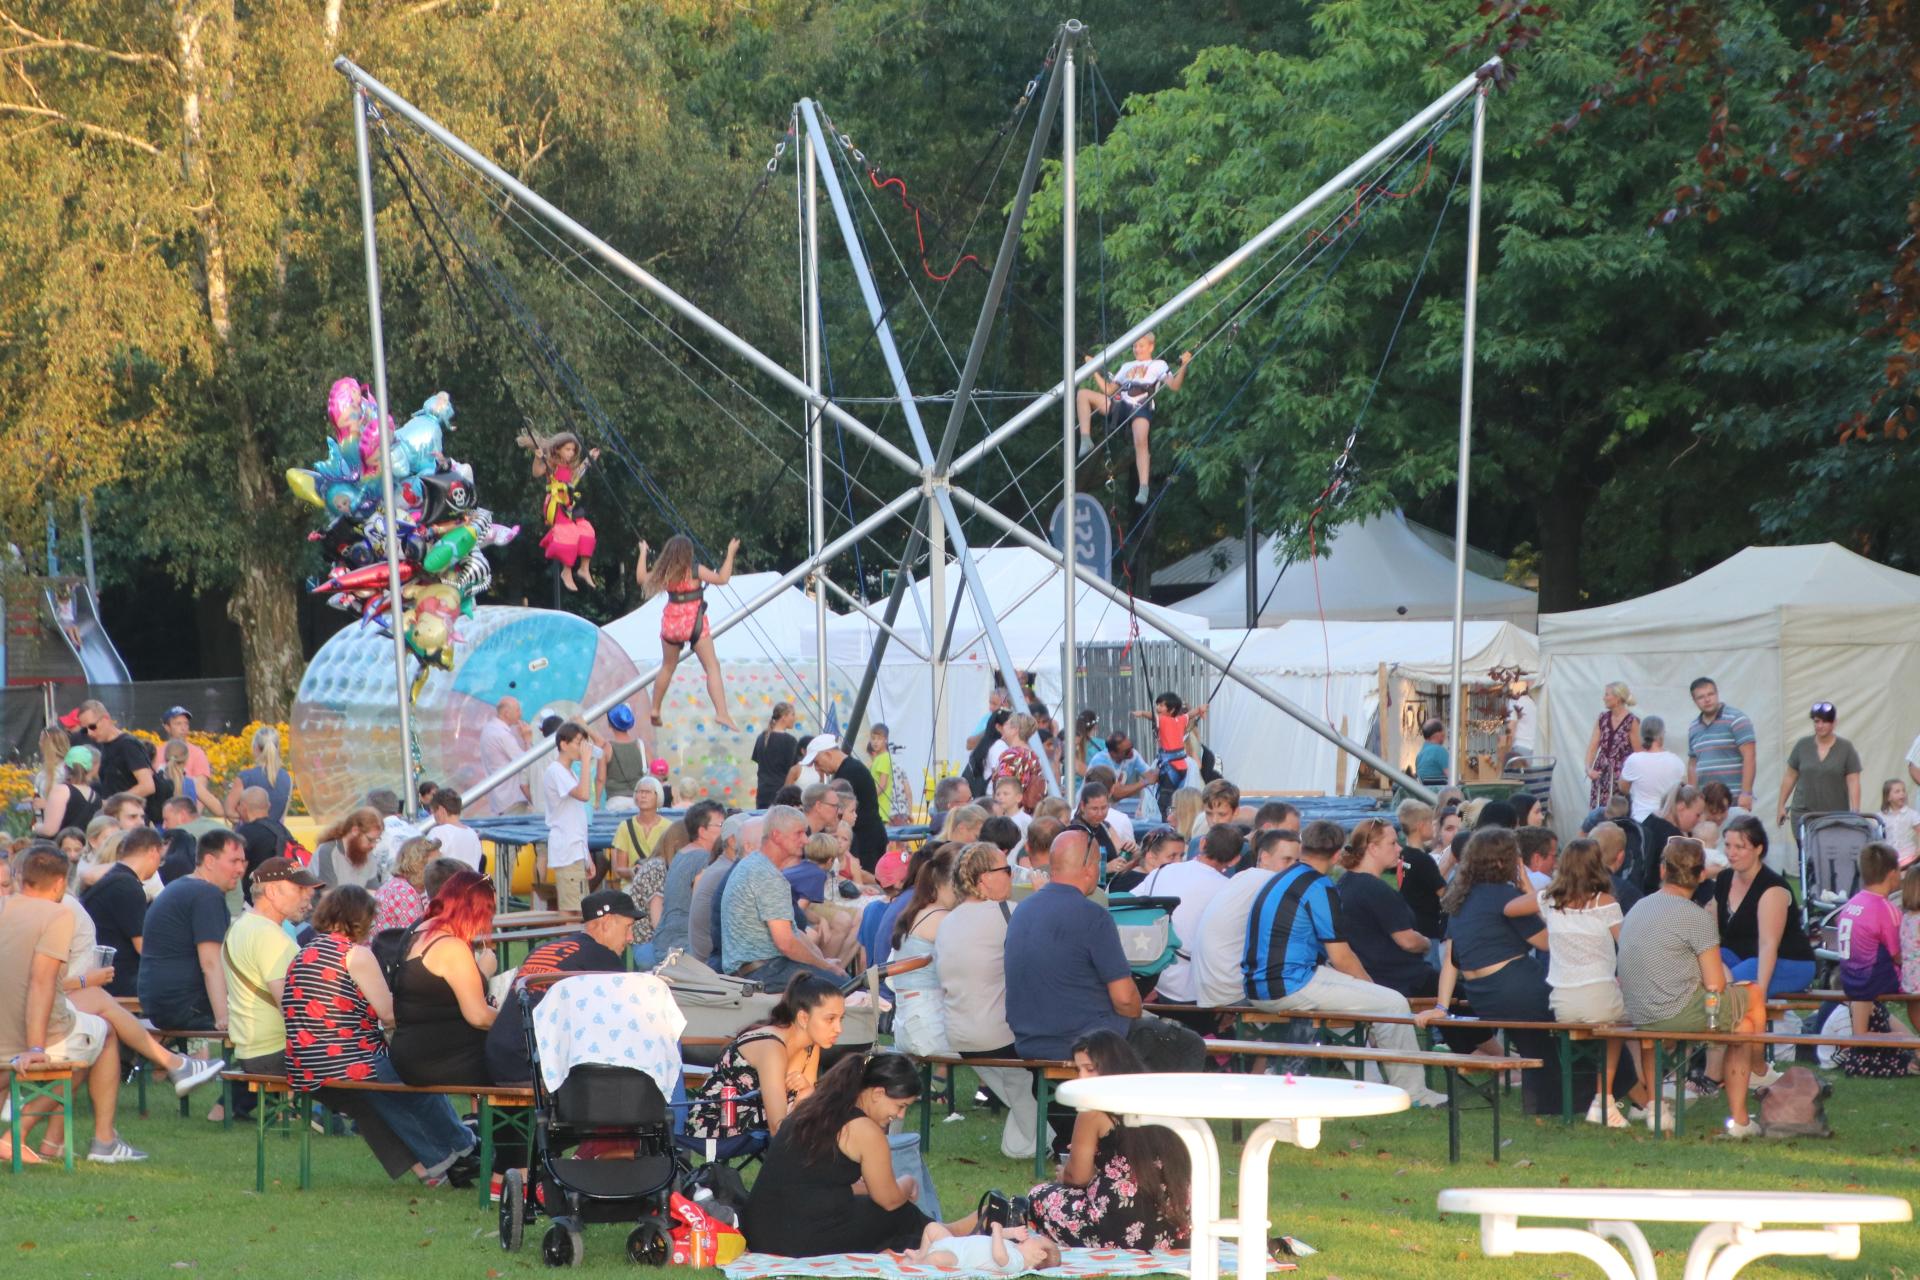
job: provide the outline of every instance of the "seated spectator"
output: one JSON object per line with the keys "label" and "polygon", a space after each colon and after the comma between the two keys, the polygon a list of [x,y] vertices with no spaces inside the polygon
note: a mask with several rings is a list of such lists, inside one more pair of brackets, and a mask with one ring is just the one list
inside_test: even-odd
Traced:
{"label": "seated spectator", "polygon": [[617,877],[628,877],[640,863],[655,854],[661,838],[676,821],[659,814],[665,792],[659,780],[649,776],[641,778],[633,788],[634,814],[622,820],[616,830],[612,852],[611,865]]}
{"label": "seated spectator", "polygon": [[383,833],[383,824],[380,814],[371,807],[362,807],[348,813],[321,833],[312,861],[312,870],[327,887],[350,883],[376,892],[385,878],[385,869],[374,860],[373,853]]}
{"label": "seated spectator", "polygon": [[[1556,1022],[1614,1024],[1624,1020],[1625,1012],[1616,978],[1617,944],[1623,914],[1612,894],[1612,880],[1602,862],[1602,847],[1593,839],[1575,839],[1561,856],[1553,879],[1540,896],[1540,914],[1546,925],[1549,943],[1549,1003]],[[1614,1082],[1620,1042],[1607,1041],[1603,1076],[1587,1114],[1587,1121],[1621,1129],[1629,1123],[1614,1104]]]}
{"label": "seated spectator", "polygon": [[[694,958],[716,969],[722,968],[719,948],[721,937],[720,912],[725,884],[735,866],[746,853],[760,847],[764,825],[763,818],[734,813],[723,822],[719,849],[714,859],[696,880],[689,911],[689,948]],[[656,955],[656,960],[664,960],[664,956]]]}
{"label": "seated spectator", "polygon": [[1347,943],[1373,982],[1411,998],[1434,995],[1439,975],[1427,961],[1430,940],[1416,927],[1412,910],[1388,878],[1399,867],[1400,839],[1392,824],[1371,817],[1356,823],[1338,859],[1346,872],[1335,882]]}
{"label": "seated spectator", "polygon": [[1240,858],[1244,840],[1237,825],[1229,824],[1211,829],[1203,841],[1201,857],[1190,861],[1183,859],[1185,843],[1171,828],[1159,828],[1145,838],[1146,862],[1152,868],[1131,892],[1139,898],[1168,897],[1180,900],[1172,914],[1172,927],[1183,944],[1173,960],[1157,977],[1157,1000],[1170,1003],[1192,1004],[1197,999],[1191,941],[1199,938],[1201,919],[1214,897],[1230,883],[1228,878]]}
{"label": "seated spectator", "polygon": [[[1190,1159],[1184,1143],[1169,1130],[1155,1125],[1129,1126],[1121,1117],[1085,1108],[1076,1114],[1070,1145],[1058,1181],[1037,1184],[1028,1192],[1033,1217],[1042,1232],[1068,1246],[1098,1249],[1185,1249],[1191,1234],[1189,1183]],[[1109,1031],[1097,1031],[1073,1044],[1071,1058],[1080,1078],[1145,1072],[1146,1068],[1124,1037]]]}
{"label": "seated spectator", "polygon": [[[926,957],[930,962],[923,968],[890,976],[888,983],[895,995],[894,1042],[902,1051],[917,1055],[948,1055],[951,1051],[946,1035],[942,989],[935,953],[935,939],[938,929],[959,901],[954,878],[955,864],[965,851],[948,844],[920,862],[910,899],[894,926],[890,962]],[[983,841],[965,848],[998,848]]]}
{"label": "seated spectator", "polygon": [[[955,905],[935,933],[934,952],[943,1001],[943,1019],[949,1046],[962,1057],[1018,1057],[1006,1011],[1007,989],[1006,940],[1011,912],[1008,906],[1012,876],[1005,854],[983,841],[959,849],[954,866]],[[1030,1075],[1014,1069],[983,1067],[975,1070],[983,1086],[1007,1108],[1001,1139],[1002,1155],[1016,1160],[1032,1157],[1036,1142],[1033,1107],[1016,1103],[1031,1096]],[[1029,830],[1029,840],[1047,824],[1058,830],[1059,820],[1036,818]]]}
{"label": "seated spectator", "polygon": [[1416,799],[1405,799],[1396,808],[1396,817],[1401,833],[1399,892],[1413,915],[1415,929],[1436,943],[1444,932],[1439,902],[1445,888],[1445,878],[1430,849],[1436,833],[1435,809]]}
{"label": "seated spectator", "polygon": [[281,1011],[286,972],[298,949],[283,925],[303,921],[310,914],[314,891],[322,882],[310,871],[285,858],[271,858],[253,872],[253,900],[250,909],[234,922],[223,945],[223,965],[229,1001],[229,1030],[238,1069],[248,1074],[286,1075],[286,1029]]}
{"label": "seated spectator", "polygon": [[297,843],[282,822],[269,816],[273,799],[264,787],[249,786],[241,789],[231,810],[239,821],[234,830],[243,842],[247,861],[246,875],[241,882],[242,895],[251,895],[253,873],[269,858],[287,856],[289,847]]}
{"label": "seated spectator", "polygon": [[1035,816],[1028,825],[1024,842],[1016,858],[1009,854],[1014,883],[1021,886],[1037,886],[1046,882],[1049,877],[1051,845],[1065,827],[1060,818],[1046,816]]}
{"label": "seated spectator", "polygon": [[722,896],[721,950],[728,973],[753,977],[764,987],[783,987],[797,972],[810,971],[835,984],[845,980],[844,968],[821,953],[811,938],[795,925],[791,889],[781,871],[800,859],[805,837],[805,818],[798,809],[778,805],[767,814],[762,851],[746,855],[729,874]]}
{"label": "seated spectator", "polygon": [[198,862],[198,838],[204,831],[226,829],[224,823],[201,817],[199,808],[186,797],[174,796],[162,805],[163,820],[161,830],[167,841],[158,875],[163,887],[178,879],[192,874]]}
{"label": "seated spectator", "polygon": [[[69,863],[54,847],[30,844],[15,860],[13,892],[0,900],[0,971],[11,977],[0,985],[0,1060],[19,1070],[61,1061],[85,1069],[94,1118],[94,1133],[86,1158],[95,1163],[134,1162],[148,1158],[117,1135],[114,1122],[120,1079],[119,1045],[109,1025],[99,1016],[75,1010],[61,995],[75,924],[75,916],[61,905],[68,883]],[[62,1157],[64,1133],[53,1099],[38,1099],[26,1106],[20,1120],[21,1143],[30,1144],[32,1129],[44,1115],[49,1117],[39,1155],[45,1158]]]}
{"label": "seated spectator", "polygon": [[[887,1133],[905,1115],[922,1091],[918,1072],[911,1060],[899,1053],[881,1052],[842,1059],[820,1082],[813,1095],[800,1103],[771,1145],[740,1222],[750,1250],[790,1257],[808,1257],[851,1252],[869,1253],[917,1247],[930,1220],[913,1202],[919,1190],[913,1179],[895,1177]],[[968,1234],[975,1224],[972,1214],[946,1226],[956,1234]]]}
{"label": "seated spectator", "polygon": [[1618,905],[1623,917],[1643,895],[1637,883],[1629,873],[1631,862],[1628,850],[1628,837],[1626,829],[1613,822],[1603,822],[1591,828],[1590,837],[1598,846],[1603,867],[1608,871],[1611,884],[1610,892]]}
{"label": "seated spectator", "polygon": [[1117,825],[1110,821],[1112,814],[1110,798],[1104,785],[1090,781],[1081,788],[1078,806],[1067,829],[1085,832],[1098,848],[1100,857],[1100,875],[1096,887],[1105,887],[1110,878],[1132,870],[1138,861],[1138,848],[1129,840],[1122,843]]}
{"label": "seated spectator", "polygon": [[426,1184],[468,1185],[477,1169],[477,1143],[446,1097],[392,1092],[358,1092],[326,1089],[331,1082],[403,1083],[390,1061],[383,1023],[393,1016],[391,993],[368,944],[377,910],[373,896],[359,886],[340,886],[321,897],[313,911],[314,936],[287,964],[280,1007],[284,1021],[286,1077],[297,1092],[316,1092],[331,1109],[354,1118],[358,1132],[392,1180],[410,1171]]}
{"label": "seated spectator", "polygon": [[[1449,918],[1436,1008],[1448,1009],[1456,992],[1463,994],[1477,1016],[1522,1021],[1552,1021],[1546,973],[1531,951],[1548,949],[1546,926],[1537,914],[1538,902],[1520,862],[1518,841],[1513,831],[1500,827],[1483,827],[1473,832],[1442,904]],[[1546,1066],[1523,1073],[1523,1103],[1528,1114],[1544,1114],[1559,1109],[1558,1057],[1549,1034],[1539,1031],[1508,1031],[1507,1042],[1525,1056],[1542,1058]]]}
{"label": "seated spectator", "polygon": [[1558,841],[1553,832],[1543,827],[1522,825],[1515,830],[1522,863],[1532,890],[1536,893],[1544,889],[1551,880],[1558,854]]}
{"label": "seated spectator", "polygon": [[1453,848],[1456,837],[1460,834],[1463,822],[1459,807],[1457,803],[1440,806],[1436,811],[1433,839],[1428,847],[1443,881],[1450,877],[1458,859]]}
{"label": "seated spectator", "polygon": [[1031,818],[1022,805],[1024,787],[1020,779],[1009,776],[993,779],[992,802],[993,816],[1006,819],[1015,825],[1016,829],[1024,831]]}
{"label": "seated spectator", "polygon": [[486,976],[473,948],[490,930],[495,906],[493,885],[462,866],[432,900],[399,964],[393,994],[395,1025],[389,1056],[404,1082],[414,1085],[485,1085],[493,1083],[486,1059],[486,1033],[497,1016],[487,997]]}
{"label": "seated spectator", "polygon": [[1815,978],[1815,956],[1788,880],[1767,866],[1768,834],[1762,822],[1750,815],[1730,820],[1722,840],[1728,864],[1711,882],[1711,898],[1720,940],[1722,960],[1733,983],[1751,982],[1769,996],[1806,991]]}
{"label": "seated spectator", "polygon": [[430,905],[459,871],[468,869],[463,864],[451,859],[436,857],[429,861],[422,876],[422,887]]}
{"label": "seated spectator", "polygon": [[95,783],[97,757],[92,747],[76,743],[66,751],[59,778],[47,792],[39,817],[29,831],[35,835],[54,839],[66,828],[85,828],[100,811],[102,800]]}
{"label": "seated spectator", "polygon": [[147,910],[137,991],[145,1018],[167,1030],[228,1030],[228,995],[220,951],[231,920],[227,899],[246,871],[246,853],[240,837],[232,831],[216,830],[201,835],[198,845],[199,862],[193,873],[168,885]]}
{"label": "seated spectator", "polygon": [[[1688,838],[1674,838],[1665,845],[1659,862],[1660,889],[1642,899],[1625,918],[1619,938],[1618,976],[1628,1021],[1642,1030],[1695,1031],[1713,1029],[1757,1033],[1765,1024],[1765,999],[1753,985],[1728,981],[1712,914],[1692,901],[1705,863],[1700,843]],[[1723,1063],[1725,1092],[1730,1112],[1726,1133],[1733,1138],[1753,1137],[1760,1129],[1749,1117],[1746,1095],[1755,1046],[1739,1044],[1727,1047]],[[1642,1042],[1641,1084],[1634,1098],[1644,1106],[1652,1099],[1643,1082],[1655,1079],[1653,1046]],[[1651,1108],[1644,1111],[1651,1126]]]}
{"label": "seated spectator", "polygon": [[1020,1057],[1058,1061],[1067,1058],[1075,1042],[1092,1031],[1106,1029],[1124,1036],[1141,1011],[1140,994],[1114,922],[1107,911],[1087,899],[1101,876],[1100,850],[1086,830],[1071,826],[1052,841],[1050,881],[1022,902],[1009,921],[1006,938],[1007,972],[1046,978],[1009,984],[1006,1001],[1007,1019]]}
{"label": "seated spectator", "polygon": [[[684,848],[686,825],[661,818],[657,812],[661,789],[657,781],[648,776],[634,791],[638,812],[623,821],[616,832],[613,859],[614,879],[627,878],[627,892],[637,912],[629,931],[629,943],[636,968],[648,968],[665,959],[665,951],[656,946],[656,938],[665,913],[665,895],[669,866],[678,850],[664,839],[669,827],[677,828],[682,837],[672,843]],[[689,932],[691,928],[693,905],[689,897]],[[651,827],[641,825],[650,817]],[[697,958],[706,958],[696,950]]]}
{"label": "seated spectator", "polygon": [[[1319,1009],[1347,1012],[1410,1015],[1407,997],[1373,982],[1347,942],[1340,904],[1326,875],[1343,841],[1343,832],[1335,822],[1310,822],[1301,833],[1301,862],[1262,885],[1252,904],[1242,965],[1246,993],[1253,1006],[1268,1012],[1309,1012]],[[1445,1097],[1426,1087],[1422,1069],[1408,1064],[1386,1064],[1382,1070],[1388,1082],[1406,1091],[1416,1107],[1439,1105]],[[1377,1048],[1401,1054],[1417,1050],[1411,1025],[1375,1023],[1368,1031]]]}
{"label": "seated spectator", "polygon": [[[793,976],[767,1022],[742,1030],[725,1049],[688,1110],[688,1134],[716,1140],[759,1131],[778,1132],[796,1104],[812,1094],[819,1075],[822,1056],[838,1042],[843,1026],[846,1002],[835,985],[803,971]],[[724,1089],[734,1093],[732,1123],[727,1122]]]}
{"label": "seated spectator", "polygon": [[[1117,895],[1151,896],[1140,886],[1158,871],[1172,863],[1185,862],[1185,844],[1169,828],[1159,827],[1152,830],[1145,841],[1136,845],[1135,860],[1131,868],[1111,877],[1106,884],[1107,893]],[[1231,829],[1231,837],[1236,850],[1244,846],[1244,832],[1235,824]]]}
{"label": "seated spectator", "polygon": [[934,843],[942,844],[951,842],[965,844],[971,843],[979,839],[981,830],[988,817],[992,816],[986,808],[976,804],[966,803],[948,811],[943,824],[932,839]]}
{"label": "seated spectator", "polygon": [[1531,825],[1533,816],[1538,806],[1538,801],[1532,794],[1524,791],[1516,791],[1509,796],[1507,802],[1512,808],[1514,817],[1513,826],[1516,830]]}
{"label": "seated spectator", "polygon": [[1446,746],[1447,726],[1444,720],[1435,717],[1424,721],[1420,727],[1420,733],[1423,743],[1416,754],[1414,769],[1417,780],[1428,788],[1440,788],[1447,784],[1450,762]]}
{"label": "seated spectator", "polygon": [[513,987],[507,992],[485,1037],[485,1053],[490,1078],[497,1084],[531,1084],[533,1071],[518,994],[523,986],[536,1008],[548,989],[545,984],[526,985],[525,979],[539,975],[575,972],[623,972],[625,967],[622,953],[639,911],[629,896],[620,890],[601,890],[583,899],[581,929],[571,934],[546,941],[529,952],[516,971]]}
{"label": "seated spectator", "polygon": [[[929,825],[933,831],[938,832],[943,828],[946,815],[954,809],[969,804],[973,798],[971,787],[966,778],[951,776],[939,780],[935,787],[929,813]],[[776,796],[775,804],[782,803]]]}
{"label": "seated spectator", "polygon": [[1661,811],[1640,820],[1642,834],[1641,851],[1642,864],[1638,869],[1637,881],[1644,894],[1650,895],[1660,887],[1660,875],[1663,853],[1669,840],[1677,836],[1690,838],[1694,828],[1704,816],[1705,804],[1699,786],[1683,784],[1670,791]]}
{"label": "seated spectator", "polygon": [[[1191,858],[1199,856],[1200,842],[1207,830],[1214,826],[1237,821],[1242,792],[1236,785],[1225,779],[1217,779],[1206,784],[1200,791],[1202,813],[1189,840],[1187,857]],[[1183,787],[1182,791],[1192,789]]]}
{"label": "seated spectator", "polygon": [[136,997],[148,902],[144,883],[157,872],[166,843],[153,828],[141,827],[123,837],[119,847],[117,863],[79,898],[94,927],[98,945],[114,949],[113,976],[105,990],[114,997]]}
{"label": "seated spectator", "polygon": [[376,904],[376,917],[372,931],[377,934],[386,930],[410,928],[424,916],[429,900],[425,885],[426,870],[433,862],[442,860],[456,866],[466,866],[462,861],[441,858],[438,841],[430,837],[416,837],[401,846],[390,875],[373,896]]}
{"label": "seated spectator", "polygon": [[[1857,1031],[1886,1033],[1893,1029],[1882,999],[1901,994],[1901,909],[1889,897],[1900,892],[1902,880],[1897,851],[1885,841],[1872,841],[1863,847],[1856,862],[1859,888],[1836,917],[1836,933],[1842,944],[1837,983],[1847,999],[1851,1026]],[[1847,1049],[1838,1058],[1848,1076],[1888,1077],[1914,1074],[1911,1053]]]}
{"label": "seated spectator", "polygon": [[[687,947],[692,896],[696,879],[711,861],[725,815],[723,807],[711,800],[700,800],[689,807],[683,819],[688,842],[668,861],[662,891],[662,912],[652,939],[652,953],[660,957],[675,949]],[[637,963],[649,968],[652,957],[644,951],[635,957]]]}
{"label": "seated spectator", "polygon": [[425,835],[438,842],[442,854],[484,875],[489,870],[479,834],[462,820],[463,802],[459,792],[449,787],[437,787],[426,804],[433,823]]}
{"label": "seated spectator", "polygon": [[1195,999],[1200,1007],[1212,1009],[1241,1005],[1246,995],[1242,967],[1253,900],[1268,881],[1298,862],[1299,832],[1286,828],[1272,828],[1257,832],[1252,841],[1254,865],[1233,875],[1207,903],[1192,937],[1183,935],[1183,948],[1191,958]]}

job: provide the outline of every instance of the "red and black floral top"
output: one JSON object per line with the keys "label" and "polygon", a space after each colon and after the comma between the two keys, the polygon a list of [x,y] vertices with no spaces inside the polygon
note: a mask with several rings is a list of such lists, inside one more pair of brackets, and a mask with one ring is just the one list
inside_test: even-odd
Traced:
{"label": "red and black floral top", "polygon": [[287,1040],[286,1055],[288,1080],[296,1090],[309,1093],[337,1080],[363,1081],[374,1078],[374,1062],[388,1052],[385,1035],[367,1000],[347,970],[346,958],[352,944],[343,934],[321,934],[299,952],[287,970],[282,1004]]}

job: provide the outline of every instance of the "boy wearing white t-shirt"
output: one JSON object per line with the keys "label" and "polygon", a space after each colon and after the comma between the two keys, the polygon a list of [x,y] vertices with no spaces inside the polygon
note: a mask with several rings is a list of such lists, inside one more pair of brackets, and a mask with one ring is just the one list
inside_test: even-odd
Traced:
{"label": "boy wearing white t-shirt", "polygon": [[547,765],[542,775],[542,793],[548,829],[546,864],[554,879],[557,910],[577,913],[586,894],[592,864],[588,843],[588,801],[592,784],[591,771],[583,768],[577,778],[571,766],[586,759],[590,743],[585,729],[575,722],[566,722],[555,733],[556,759]]}

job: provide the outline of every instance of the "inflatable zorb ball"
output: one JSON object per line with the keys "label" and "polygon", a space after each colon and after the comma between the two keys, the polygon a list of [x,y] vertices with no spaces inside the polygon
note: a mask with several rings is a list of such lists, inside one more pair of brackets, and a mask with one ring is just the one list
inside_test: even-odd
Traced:
{"label": "inflatable zorb ball", "polygon": [[[590,622],[568,612],[485,605],[459,624],[461,636],[451,672],[432,671],[410,713],[422,776],[462,792],[480,780],[479,737],[502,697],[518,698],[526,721],[536,727],[550,713],[573,719],[639,675],[627,653]],[[329,820],[361,802],[369,790],[383,787],[399,790],[401,751],[393,640],[372,627],[350,626],[322,645],[301,681],[291,714],[289,766],[313,815]],[[409,682],[417,670],[417,660],[408,658]]]}
{"label": "inflatable zorb ball", "polygon": [[[721,661],[729,709],[740,729],[730,732],[717,723],[699,662],[690,652],[683,655],[661,711],[662,726],[648,728],[642,715],[642,726],[651,742],[650,750],[668,761],[677,806],[704,797],[734,808],[754,808],[758,774],[750,758],[753,740],[769,719],[773,705],[784,700],[799,708],[802,727],[793,731],[805,742],[807,734],[801,729],[818,721],[811,689],[815,667],[727,660]],[[844,724],[858,681],[839,668],[829,668],[828,706],[837,711],[836,721]],[[645,699],[635,698],[634,706],[640,707]]]}

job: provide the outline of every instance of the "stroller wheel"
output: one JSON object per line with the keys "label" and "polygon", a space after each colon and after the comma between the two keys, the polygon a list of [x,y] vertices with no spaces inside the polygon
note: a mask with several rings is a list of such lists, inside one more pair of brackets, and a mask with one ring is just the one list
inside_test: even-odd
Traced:
{"label": "stroller wheel", "polygon": [[510,1252],[517,1251],[522,1247],[526,1214],[525,1173],[518,1169],[509,1169],[504,1176],[499,1211],[499,1238],[502,1249]]}
{"label": "stroller wheel", "polygon": [[645,1221],[633,1229],[627,1239],[627,1252],[630,1262],[658,1267],[667,1265],[671,1256],[671,1243],[668,1235],[656,1221]]}
{"label": "stroller wheel", "polygon": [[582,1264],[584,1252],[582,1232],[565,1221],[556,1221],[545,1233],[542,1240],[542,1261],[549,1267],[576,1267]]}

